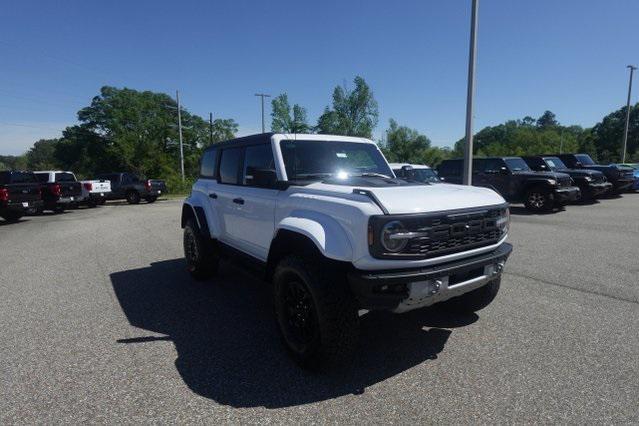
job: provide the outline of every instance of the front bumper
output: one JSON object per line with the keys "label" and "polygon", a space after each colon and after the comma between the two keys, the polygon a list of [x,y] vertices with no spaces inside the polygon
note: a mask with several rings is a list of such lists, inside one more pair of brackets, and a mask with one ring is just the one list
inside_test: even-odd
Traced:
{"label": "front bumper", "polygon": [[375,310],[389,310],[399,313],[431,305],[463,294],[483,286],[489,282],[500,277],[504,265],[512,250],[512,244],[503,243],[492,252],[425,268],[395,271],[372,271],[353,270],[348,273],[348,279],[350,287],[360,304],[361,308]]}
{"label": "front bumper", "polygon": [[553,193],[556,201],[562,203],[567,203],[578,200],[581,194],[579,187],[573,186],[569,186],[567,187],[562,187],[554,189]]}
{"label": "front bumper", "polygon": [[610,182],[604,182],[600,183],[590,183],[582,189],[582,194],[588,196],[593,197],[604,194],[611,190],[613,186]]}
{"label": "front bumper", "polygon": [[628,190],[632,188],[634,184],[634,179],[619,179],[613,182],[614,190],[618,192],[622,192]]}

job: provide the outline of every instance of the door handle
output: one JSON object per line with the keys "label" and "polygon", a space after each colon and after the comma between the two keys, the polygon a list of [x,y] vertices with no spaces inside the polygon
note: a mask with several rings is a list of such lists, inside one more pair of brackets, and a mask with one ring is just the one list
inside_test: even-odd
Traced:
{"label": "door handle", "polygon": [[216,193],[211,193],[210,192],[209,197],[213,199],[217,199],[218,197]]}
{"label": "door handle", "polygon": [[244,199],[240,198],[236,198],[232,200],[233,202],[234,203],[242,205],[244,204]]}

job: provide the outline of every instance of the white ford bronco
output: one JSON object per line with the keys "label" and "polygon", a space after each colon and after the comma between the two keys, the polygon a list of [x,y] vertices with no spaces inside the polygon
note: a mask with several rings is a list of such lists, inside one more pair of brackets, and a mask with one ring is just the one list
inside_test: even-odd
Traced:
{"label": "white ford bronco", "polygon": [[279,134],[267,133],[240,138],[214,145],[205,151],[201,160],[200,176],[183,205],[181,221],[185,256],[189,271],[195,279],[206,279],[215,274],[220,258],[242,259],[260,267],[266,281],[272,284],[273,300],[278,326],[289,353],[304,367],[314,368],[344,360],[354,348],[358,333],[359,310],[387,310],[399,313],[436,304],[455,312],[474,312],[487,306],[497,294],[504,265],[513,247],[506,242],[509,224],[509,207],[500,195],[490,189],[440,183],[435,184],[397,179],[374,141],[362,138],[325,135]]}

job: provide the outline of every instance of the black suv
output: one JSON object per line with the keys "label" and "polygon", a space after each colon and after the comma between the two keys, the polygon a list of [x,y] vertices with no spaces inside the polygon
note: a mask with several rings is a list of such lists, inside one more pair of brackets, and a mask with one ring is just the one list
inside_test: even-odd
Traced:
{"label": "black suv", "polygon": [[34,211],[42,206],[40,185],[33,172],[19,171],[0,171],[0,215],[6,222],[16,222],[28,212]]}
{"label": "black suv", "polygon": [[[473,171],[472,184],[476,186],[489,187],[500,193],[508,202],[523,202],[528,210],[538,212],[551,210],[557,205],[563,205],[580,198],[580,191],[578,187],[574,186],[571,177],[567,174],[548,171],[544,172],[533,172],[523,159],[519,157],[490,157],[488,158],[474,158],[473,163]],[[443,161],[438,168],[439,175],[445,182],[462,184],[463,159],[454,159]]]}
{"label": "black suv", "polygon": [[556,157],[560,158],[567,167],[573,169],[581,169],[596,170],[602,172],[613,186],[611,193],[618,194],[631,189],[634,182],[633,169],[625,166],[609,165],[602,165],[596,164],[588,154],[557,154]]}
{"label": "black suv", "polygon": [[523,158],[531,169],[535,171],[548,171],[559,172],[567,174],[571,177],[580,190],[582,199],[587,200],[593,199],[600,195],[604,194],[612,188],[612,184],[608,182],[604,174],[596,170],[578,169],[570,169],[562,162],[560,158],[553,156],[524,156]]}
{"label": "black suv", "polygon": [[111,192],[104,195],[108,200],[126,199],[129,204],[138,204],[143,197],[149,204],[155,202],[160,195],[166,192],[166,186],[164,180],[154,179],[143,179],[137,175],[132,173],[108,173],[98,175],[96,179],[109,180],[111,185]]}

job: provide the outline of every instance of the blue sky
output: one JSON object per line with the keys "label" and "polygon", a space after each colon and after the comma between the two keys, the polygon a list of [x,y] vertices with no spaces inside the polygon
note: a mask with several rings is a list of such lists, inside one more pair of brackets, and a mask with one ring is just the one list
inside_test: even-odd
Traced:
{"label": "blue sky", "polygon": [[[24,1],[4,2],[0,25],[0,154],[21,154],[38,138],[59,136],[63,127],[75,123],[77,110],[88,104],[103,84],[172,93],[179,88],[184,106],[195,114],[236,119],[242,135],[257,132],[260,127],[259,102],[254,93],[289,93],[289,99],[306,107],[312,123],[330,102],[333,86],[351,82],[355,75],[362,75],[371,86],[379,103],[380,121],[374,135],[380,138],[391,117],[428,135],[436,146],[451,145],[464,134],[470,0],[352,1],[217,1],[213,2],[123,1]],[[639,16],[639,0],[569,1],[480,0],[475,129],[528,115],[536,117],[550,108],[562,123],[589,126],[625,103],[628,63],[639,63],[637,20]]]}

